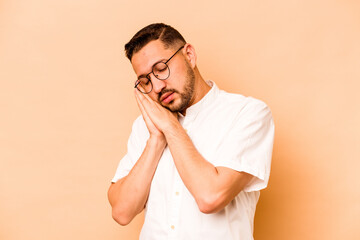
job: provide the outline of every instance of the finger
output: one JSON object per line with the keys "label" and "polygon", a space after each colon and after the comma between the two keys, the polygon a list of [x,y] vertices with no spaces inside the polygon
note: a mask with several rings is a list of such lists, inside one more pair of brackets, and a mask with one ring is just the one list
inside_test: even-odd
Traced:
{"label": "finger", "polygon": [[[170,111],[168,110],[162,106],[157,102],[151,99],[147,94],[143,94],[138,91],[136,96],[137,96],[139,101],[141,104],[143,111],[145,111],[147,115],[147,116],[152,122],[155,126],[156,126],[158,122],[157,121],[164,118],[168,113]],[[177,120],[177,115],[176,118]]]}
{"label": "finger", "polygon": [[178,119],[178,115],[179,117],[178,113],[179,112],[171,112],[176,119]]}
{"label": "finger", "polygon": [[144,116],[145,114],[145,117],[148,117],[143,105],[140,99],[139,98],[139,93],[136,89],[135,91],[135,98],[138,106],[140,110],[142,115]]}
{"label": "finger", "polygon": [[136,89],[135,92],[135,98],[138,106],[143,116],[144,114],[147,115],[146,111],[145,110],[142,102],[139,97],[139,93]]}
{"label": "finger", "polygon": [[135,99],[136,97],[137,104],[140,110],[145,122],[148,126],[150,125],[154,126],[154,125],[151,119],[145,109],[142,103],[139,98],[138,99],[139,94],[135,94]]}
{"label": "finger", "polygon": [[164,107],[162,106],[157,102],[150,98],[151,97],[147,94],[143,94],[138,91],[137,90],[137,94],[139,98],[143,104],[146,110],[147,109],[154,109],[154,107],[157,107],[159,109],[163,109]]}
{"label": "finger", "polygon": [[139,102],[141,102],[145,110],[146,109],[150,109],[154,107],[152,105],[153,101],[149,98],[150,97],[146,95],[148,94],[142,94],[141,92],[137,91],[136,90],[136,95],[138,98]]}
{"label": "finger", "polygon": [[[142,101],[146,100],[146,95],[148,94],[144,94],[137,90],[136,92],[136,96],[138,96],[138,98]],[[144,89],[142,87],[139,88]]]}
{"label": "finger", "polygon": [[146,94],[144,94],[138,93],[139,100],[142,104],[145,110],[148,114],[149,116],[156,113],[156,109],[159,109],[158,103],[153,100]]}

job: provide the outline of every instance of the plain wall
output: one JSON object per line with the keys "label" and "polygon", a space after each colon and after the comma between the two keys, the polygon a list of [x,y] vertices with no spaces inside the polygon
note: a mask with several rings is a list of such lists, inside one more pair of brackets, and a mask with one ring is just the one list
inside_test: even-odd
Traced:
{"label": "plain wall", "polygon": [[255,240],[360,239],[360,182],[358,178],[360,163],[360,96],[360,1],[307,0],[223,1],[120,1],[70,0],[60,1],[38,0],[1,0],[0,5],[0,240],[114,239],[137,240],[144,216],[139,216],[129,225],[123,228],[112,220],[110,206],[107,200],[107,191],[119,161],[126,151],[126,144],[133,120],[140,114],[133,96],[134,73],[123,52],[123,46],[139,29],[153,22],[165,22],[177,28],[196,49],[198,56],[198,66],[204,78],[213,80],[224,90],[258,98],[266,102],[272,110],[276,128],[271,176],[268,189],[262,191],[255,218]]}

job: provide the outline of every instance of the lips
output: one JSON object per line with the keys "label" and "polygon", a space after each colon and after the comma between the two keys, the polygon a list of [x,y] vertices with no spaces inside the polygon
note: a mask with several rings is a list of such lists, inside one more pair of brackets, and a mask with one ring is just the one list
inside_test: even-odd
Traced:
{"label": "lips", "polygon": [[169,98],[170,96],[171,95],[175,92],[166,92],[168,93],[164,93],[161,97],[160,100],[162,103],[165,99],[165,102],[169,102],[167,100],[168,96]]}

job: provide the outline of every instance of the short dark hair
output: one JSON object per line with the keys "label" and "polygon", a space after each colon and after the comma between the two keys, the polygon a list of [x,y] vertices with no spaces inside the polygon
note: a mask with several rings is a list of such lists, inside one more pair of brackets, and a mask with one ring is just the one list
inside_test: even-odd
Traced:
{"label": "short dark hair", "polygon": [[178,31],[172,27],[163,23],[155,23],[147,26],[138,31],[126,45],[125,43],[125,53],[130,62],[133,55],[140,50],[147,44],[151,41],[160,39],[166,48],[170,47],[179,43],[185,44],[186,42],[182,35]]}

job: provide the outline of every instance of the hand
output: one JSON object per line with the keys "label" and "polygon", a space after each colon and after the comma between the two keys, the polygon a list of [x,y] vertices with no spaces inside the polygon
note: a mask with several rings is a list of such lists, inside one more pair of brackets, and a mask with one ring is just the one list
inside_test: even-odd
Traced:
{"label": "hand", "polygon": [[139,107],[142,112],[143,116],[146,115],[147,120],[152,123],[147,126],[154,127],[159,131],[164,134],[166,130],[170,130],[173,126],[177,125],[180,125],[178,121],[178,115],[176,112],[172,112],[162,106],[158,103],[152,100],[148,95],[140,93],[139,91],[135,90],[135,94]]}
{"label": "hand", "polygon": [[138,94],[139,93],[137,89],[135,89],[135,98],[138,106],[140,110],[147,127],[150,134],[150,137],[154,137],[158,139],[163,140],[165,141],[165,137],[163,133],[155,126],[149,117],[142,104],[139,99]]}

